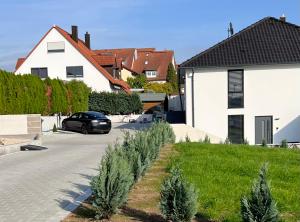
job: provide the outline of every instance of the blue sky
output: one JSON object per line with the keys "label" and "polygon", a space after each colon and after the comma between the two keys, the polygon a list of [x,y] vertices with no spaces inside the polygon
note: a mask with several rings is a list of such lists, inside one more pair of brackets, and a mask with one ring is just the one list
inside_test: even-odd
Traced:
{"label": "blue sky", "polygon": [[91,44],[93,49],[110,48],[141,47],[155,47],[159,49],[174,49],[178,64],[227,37],[227,28],[230,21],[234,24],[235,32],[267,16],[280,17],[284,12],[289,22],[300,24],[300,0],[177,0],[61,0],[1,0],[0,11],[0,68],[13,71],[17,57],[24,57],[34,46],[51,26],[55,24],[70,32],[70,25],[78,25],[80,38],[88,30],[91,34]]}

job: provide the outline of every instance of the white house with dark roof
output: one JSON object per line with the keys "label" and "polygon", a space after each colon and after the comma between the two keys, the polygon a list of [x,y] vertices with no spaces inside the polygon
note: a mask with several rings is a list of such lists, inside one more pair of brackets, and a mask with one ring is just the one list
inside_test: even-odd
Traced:
{"label": "white house with dark roof", "polygon": [[293,143],[300,142],[300,26],[286,22],[284,18],[277,19],[272,17],[267,17],[250,26],[203,52],[188,60],[179,66],[185,74],[186,114],[186,121],[187,125],[194,127],[225,140],[228,137],[232,143],[241,143],[246,139],[251,144],[261,144],[264,139],[269,144],[280,144],[283,139]]}
{"label": "white house with dark roof", "polygon": [[90,34],[86,33],[85,36],[85,42],[78,38],[78,30],[77,26],[72,26],[72,33],[70,34],[64,30],[57,26],[53,26],[25,58],[18,59],[15,72],[17,74],[31,74],[36,75],[42,78],[58,78],[67,81],[76,79],[84,82],[95,91],[105,91],[109,92],[122,90],[129,92],[130,90],[128,85],[124,81],[114,78],[106,69],[102,67],[98,60],[97,54],[92,50],[90,48]]}

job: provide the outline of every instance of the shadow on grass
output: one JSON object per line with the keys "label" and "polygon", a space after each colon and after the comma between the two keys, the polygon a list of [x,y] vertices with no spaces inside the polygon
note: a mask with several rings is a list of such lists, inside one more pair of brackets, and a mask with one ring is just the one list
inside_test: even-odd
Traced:
{"label": "shadow on grass", "polygon": [[198,212],[195,216],[195,219],[193,219],[197,222],[212,222],[214,221],[210,220],[208,216],[204,214]]}
{"label": "shadow on grass", "polygon": [[145,222],[154,222],[152,221],[161,222],[165,222],[164,218],[160,215],[152,213],[150,213],[150,214],[140,210],[128,207],[129,206],[123,206],[121,210],[124,215],[132,218],[136,220],[142,221]]}

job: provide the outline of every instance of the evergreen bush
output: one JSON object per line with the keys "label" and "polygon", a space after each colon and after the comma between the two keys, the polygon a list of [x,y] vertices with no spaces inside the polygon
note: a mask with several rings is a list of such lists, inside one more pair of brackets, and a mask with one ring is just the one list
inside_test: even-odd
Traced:
{"label": "evergreen bush", "polygon": [[99,92],[92,92],[89,97],[89,110],[101,112],[112,115],[122,114],[126,115],[128,114],[135,113],[137,114],[142,112],[142,104],[138,95],[136,94],[115,93],[103,92],[97,93]]}
{"label": "evergreen bush", "polygon": [[139,74],[135,77],[131,77],[127,78],[127,82],[130,87],[136,89],[140,89],[144,88],[145,84],[147,83],[147,79],[145,75],[143,74]]}
{"label": "evergreen bush", "polygon": [[186,222],[190,221],[194,217],[197,212],[197,193],[194,187],[190,184],[186,182],[183,178],[179,169],[176,167],[171,169],[170,176],[165,179],[162,184],[160,195],[160,209],[165,218],[173,222]]}
{"label": "evergreen bush", "polygon": [[276,205],[276,203],[273,198],[270,191],[266,176],[267,170],[267,165],[265,164],[260,168],[259,176],[258,180],[254,182],[251,192],[249,196],[244,196],[241,200],[241,210],[242,220],[245,222],[277,222],[279,219],[279,214]]}
{"label": "evergreen bush", "polygon": [[212,143],[211,142],[210,139],[208,135],[205,135],[205,137],[203,141],[203,143],[208,144]]}
{"label": "evergreen bush", "polygon": [[261,146],[263,147],[267,147],[267,144],[265,139],[263,139],[262,142]]}
{"label": "evergreen bush", "polygon": [[281,141],[281,143],[280,147],[283,148],[288,148],[288,143],[286,139],[285,139]]}
{"label": "evergreen bush", "polygon": [[91,90],[86,84],[81,81],[80,81],[73,80],[66,83],[67,90],[68,106],[68,112],[71,113],[83,111],[87,111],[88,109],[89,93],[90,95]]}
{"label": "evergreen bush", "polygon": [[63,81],[56,79],[52,80],[48,79],[44,81],[38,77],[30,74],[26,75],[17,75],[1,70],[0,71],[0,114],[38,114],[47,115],[60,112],[64,114],[80,111],[86,111],[88,107],[88,99],[89,89],[83,82],[73,81],[65,83]]}
{"label": "evergreen bush", "polygon": [[167,75],[167,82],[171,84],[172,89],[173,93],[177,93],[178,91],[178,79],[176,71],[173,64],[171,62],[168,66]]}
{"label": "evergreen bush", "polygon": [[101,163],[99,167],[99,174],[92,179],[91,185],[92,193],[94,197],[93,201],[93,205],[96,210],[96,219],[109,219],[116,211],[116,210],[126,202],[129,190],[133,183],[133,177],[128,163],[126,159],[124,159],[119,147],[115,147],[113,150],[110,146],[105,155],[102,159]]}
{"label": "evergreen bush", "polygon": [[59,131],[58,130],[56,124],[54,124],[53,127],[52,131],[55,132]]}

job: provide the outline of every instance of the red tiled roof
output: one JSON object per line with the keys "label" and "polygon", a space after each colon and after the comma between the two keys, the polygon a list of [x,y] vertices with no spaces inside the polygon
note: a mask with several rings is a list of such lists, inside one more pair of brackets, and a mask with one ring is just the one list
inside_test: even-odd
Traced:
{"label": "red tiled roof", "polygon": [[15,68],[16,71],[21,65],[22,65],[26,58],[18,58]]}
{"label": "red tiled roof", "polygon": [[[35,49],[42,41],[52,29],[56,29],[59,33],[83,55],[92,65],[108,79],[111,83],[119,86],[123,89],[128,93],[130,92],[130,88],[126,82],[119,80],[115,79],[100,65],[98,63],[93,57],[93,56],[97,56],[97,54],[88,48],[86,46],[83,41],[79,39],[78,42],[74,41],[69,33],[57,26],[53,26],[44,36],[23,61],[24,62],[31,54]],[[20,67],[19,65],[18,68]]]}
{"label": "red tiled roof", "polygon": [[167,72],[169,64],[173,62],[174,52],[169,50],[161,51],[150,51],[140,50],[142,51],[138,51],[137,60],[135,61],[132,69],[137,73],[143,73],[146,71],[157,71],[157,77],[155,78],[151,78],[151,80],[161,81],[165,81],[167,77]]}
{"label": "red tiled roof", "polygon": [[[98,55],[109,55],[114,56],[122,61],[123,61],[122,67],[132,72],[139,74],[143,73],[148,70],[151,71],[157,71],[157,78],[151,78],[151,80],[165,81],[167,76],[168,65],[173,62],[174,52],[169,50],[161,51],[155,51],[155,48],[125,48],[123,49],[111,49],[93,50]],[[135,59],[135,52],[137,53]],[[144,63],[147,61],[147,64]]]}
{"label": "red tiled roof", "polygon": [[112,65],[116,65],[116,58],[114,56],[110,55],[93,55],[92,57],[94,58],[99,65],[103,66]]}
{"label": "red tiled roof", "polygon": [[130,67],[132,66],[135,50],[134,48],[126,48],[122,49],[108,49],[94,50],[92,51],[98,55],[101,55],[106,54],[115,56],[118,59],[122,59],[120,60],[124,62],[122,63],[128,67]]}

